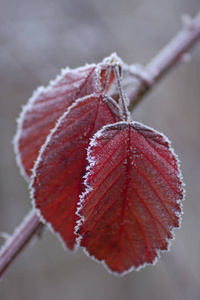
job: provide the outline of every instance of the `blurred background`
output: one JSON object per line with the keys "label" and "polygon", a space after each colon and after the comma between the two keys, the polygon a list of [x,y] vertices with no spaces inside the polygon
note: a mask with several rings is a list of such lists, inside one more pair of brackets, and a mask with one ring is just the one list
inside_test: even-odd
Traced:
{"label": "blurred background", "polygon": [[[21,110],[21,106],[26,103],[35,88],[39,85],[45,85],[59,73],[61,68],[68,66],[72,68],[89,63],[100,61],[114,51],[127,63],[140,63],[145,65],[182,28],[181,15],[186,13],[195,16],[200,9],[200,0],[123,0],[16,0],[0,0],[0,231],[11,233],[31,208],[27,186],[16,165],[11,142],[16,130],[16,120]],[[189,63],[178,66],[143,100],[133,113],[133,118],[167,135],[180,159],[187,192],[181,229],[175,231],[176,237],[172,244],[170,252],[163,253],[155,266],[148,266],[138,272],[132,272],[122,278],[117,278],[107,272],[104,267],[88,258],[81,249],[75,255],[65,252],[57,238],[51,232],[46,232],[40,241],[33,240],[12,266],[0,286],[0,299],[13,300],[35,299],[84,300],[158,299],[187,300],[200,299],[200,155],[200,42],[192,51],[192,59]]]}

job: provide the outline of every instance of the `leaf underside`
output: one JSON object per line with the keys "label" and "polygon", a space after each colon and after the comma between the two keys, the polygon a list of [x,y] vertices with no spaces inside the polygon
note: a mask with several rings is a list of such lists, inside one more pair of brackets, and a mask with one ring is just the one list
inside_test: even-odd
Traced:
{"label": "leaf underside", "polygon": [[172,238],[172,229],[179,226],[181,207],[180,201],[183,197],[183,190],[176,158],[168,142],[165,137],[139,123],[120,122],[120,123],[104,127],[90,143],[88,158],[90,165],[85,184],[90,188],[82,195],[78,213],[82,220],[77,231],[81,238],[81,244],[91,256],[105,263],[109,270],[118,274],[122,274],[133,269],[138,269],[147,263],[153,263],[158,255],[158,250],[166,250],[168,246],[168,239]]}
{"label": "leaf underside", "polygon": [[[73,70],[67,69],[63,72],[63,74],[46,88],[39,88],[34,94],[22,111],[18,126],[18,131],[15,140],[15,152],[17,153],[18,163],[24,176],[28,178],[31,176],[34,163],[36,160],[40,149],[49,133],[54,127],[56,122],[68,108],[73,103],[79,98],[92,94],[103,89],[107,78],[107,71],[109,66],[104,64],[100,64],[94,64]],[[111,73],[109,83],[106,90],[108,92],[110,86],[114,80],[113,72]]]}
{"label": "leaf underside", "polygon": [[110,98],[100,94],[85,97],[76,101],[67,112],[65,112],[58,122],[56,127],[51,133],[42,149],[37,162],[34,168],[34,176],[32,180],[32,195],[36,207],[40,212],[45,221],[51,224],[53,228],[61,237],[68,249],[73,250],[76,243],[76,236],[74,233],[74,228],[79,217],[75,214],[80,193],[84,191],[83,176],[85,174],[86,160],[86,150],[93,135],[106,124],[110,124],[122,120],[118,107]]}

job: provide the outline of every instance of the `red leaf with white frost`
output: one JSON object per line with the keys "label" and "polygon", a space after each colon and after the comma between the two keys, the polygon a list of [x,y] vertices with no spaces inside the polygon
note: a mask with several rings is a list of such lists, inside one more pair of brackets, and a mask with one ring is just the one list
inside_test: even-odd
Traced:
{"label": "red leaf with white frost", "polygon": [[180,172],[176,158],[168,140],[161,134],[139,123],[120,122],[116,124],[106,126],[96,134],[90,145],[88,152],[88,159],[90,163],[86,177],[86,184],[88,188],[82,196],[78,213],[82,220],[77,227],[77,233],[82,237],[81,244],[91,256],[104,263],[114,273],[123,274],[133,269],[138,269],[146,264],[155,262],[159,251],[168,249],[169,240],[173,237],[172,229],[179,226],[181,210],[180,201],[183,197],[183,191]]}
{"label": "red leaf with white frost", "polygon": [[[37,158],[40,149],[51,129],[53,129],[58,119],[76,99],[89,95],[95,92],[98,92],[104,89],[104,86],[107,79],[106,73],[109,68],[109,63],[102,62],[104,63],[87,65],[83,67],[72,70],[68,69],[63,70],[60,76],[46,88],[42,87],[37,89],[28,103],[23,109],[18,122],[18,128],[15,140],[15,151],[17,155],[17,160],[23,175],[27,178],[32,174],[32,170],[34,163]],[[107,92],[114,79],[113,72],[112,72],[105,92]]]}
{"label": "red leaf with white frost", "polygon": [[117,104],[112,99],[100,94],[95,94],[78,100],[63,115],[59,120],[57,124],[48,137],[46,142],[41,150],[33,171],[32,186],[32,196],[35,206],[39,211],[43,219],[48,222],[55,232],[57,232],[66,245],[71,250],[75,249],[76,237],[74,233],[74,228],[79,217],[75,214],[80,193],[84,191],[83,176],[85,172],[86,162],[86,148],[88,147],[90,139],[103,125],[113,123],[122,120]]}

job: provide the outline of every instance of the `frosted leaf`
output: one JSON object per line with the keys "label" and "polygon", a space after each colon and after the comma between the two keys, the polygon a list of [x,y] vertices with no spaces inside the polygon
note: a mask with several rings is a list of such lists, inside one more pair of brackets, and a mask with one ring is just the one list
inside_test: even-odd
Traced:
{"label": "frosted leaf", "polygon": [[83,178],[87,164],[86,157],[86,150],[94,133],[100,129],[106,124],[110,124],[123,119],[116,103],[110,98],[106,96],[93,94],[77,100],[62,116],[57,123],[56,127],[52,130],[40,152],[40,154],[34,167],[33,175],[31,183],[32,190],[31,195],[34,205],[37,209],[42,221],[47,222],[52,230],[56,232],[64,243],[64,246],[71,250],[76,249],[76,236],[74,233],[74,228],[79,217],[75,214],[80,193],[84,191]]}
{"label": "frosted leaf", "polygon": [[78,222],[77,231],[81,245],[89,255],[105,264],[108,269],[116,274],[122,275],[134,269],[138,269],[147,264],[155,262],[159,254],[159,250],[168,250],[169,240],[173,238],[173,229],[180,226],[181,202],[184,195],[177,159],[166,137],[155,131],[139,123],[133,122],[121,122],[116,124],[104,126],[94,137],[88,150],[88,160],[90,164],[86,176],[85,184],[88,188],[81,196],[78,213],[82,220]]}
{"label": "frosted leaf", "polygon": [[[15,150],[18,164],[20,167],[22,175],[28,180],[31,174],[34,163],[37,158],[40,149],[49,133],[54,127],[56,122],[69,107],[72,104],[79,98],[96,93],[105,92],[108,93],[114,80],[114,77],[112,71],[109,80],[107,78],[107,72],[109,68],[109,63],[104,61],[103,63],[87,65],[83,67],[72,70],[68,68],[64,69],[59,76],[46,87],[41,87],[36,90],[28,102],[26,106],[24,106],[18,122],[18,126],[17,133],[14,140]],[[104,92],[104,84],[108,80],[108,83]]]}

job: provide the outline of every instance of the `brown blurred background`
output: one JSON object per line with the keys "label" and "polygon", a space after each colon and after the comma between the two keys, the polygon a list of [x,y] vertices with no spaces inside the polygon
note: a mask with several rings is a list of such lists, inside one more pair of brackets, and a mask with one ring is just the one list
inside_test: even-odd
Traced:
{"label": "brown blurred background", "polygon": [[[86,63],[97,62],[114,51],[126,62],[146,64],[181,28],[181,14],[187,13],[193,16],[200,10],[200,0],[100,0],[0,0],[0,200],[0,231],[11,233],[31,207],[27,186],[16,165],[11,142],[16,130],[16,120],[21,110],[21,106],[26,103],[35,88],[39,85],[46,85],[64,66],[77,67]],[[103,266],[91,260],[80,250],[74,254],[65,252],[60,243],[50,232],[46,232],[40,241],[33,241],[13,264],[0,286],[0,299],[13,300],[23,300],[28,299],[47,300],[91,300],[152,299],[173,300],[200,299],[200,43],[193,49],[191,62],[179,66],[158,85],[134,111],[133,118],[166,134],[172,142],[173,146],[181,161],[181,167],[187,187],[187,196],[184,205],[182,228],[176,231],[176,238],[172,244],[170,252],[163,253],[155,266],[149,266],[137,272],[133,272],[121,279],[107,273]]]}

